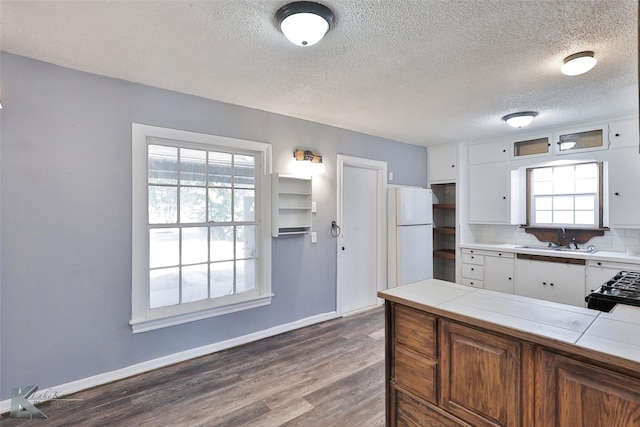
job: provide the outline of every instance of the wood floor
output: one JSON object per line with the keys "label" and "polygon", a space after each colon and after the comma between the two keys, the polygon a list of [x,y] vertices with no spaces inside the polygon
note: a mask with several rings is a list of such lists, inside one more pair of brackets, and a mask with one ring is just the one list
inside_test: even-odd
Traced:
{"label": "wood floor", "polygon": [[371,427],[384,426],[384,311],[378,308],[354,316],[333,320],[167,367],[64,397],[82,400],[55,400],[38,405],[49,419],[10,419],[7,413],[0,418],[0,425],[29,427],[52,426],[285,426],[362,426]]}

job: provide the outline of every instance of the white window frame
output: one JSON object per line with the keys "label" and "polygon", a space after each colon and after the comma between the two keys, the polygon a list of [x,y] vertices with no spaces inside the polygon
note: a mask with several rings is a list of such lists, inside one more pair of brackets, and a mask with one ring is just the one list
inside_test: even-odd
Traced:
{"label": "white window frame", "polygon": [[[598,189],[595,195],[596,200],[595,221],[594,225],[554,223],[538,223],[533,220],[535,216],[534,210],[535,206],[534,198],[536,197],[532,189],[533,183],[528,176],[526,181],[528,189],[527,214],[529,220],[527,223],[529,227],[547,228],[552,227],[568,227],[578,229],[599,229],[607,225],[608,209],[605,201],[607,180],[606,177],[607,171],[605,162],[593,160],[584,160],[575,162],[555,162],[543,165],[537,165],[525,168],[532,173],[534,169],[552,168],[570,166],[575,166],[579,164],[593,163],[597,165],[599,170],[598,177]],[[568,192],[567,196],[573,196],[574,194]],[[600,205],[600,199],[604,201]],[[530,177],[530,172],[526,174]]]}
{"label": "white window frame", "polygon": [[[271,289],[271,182],[268,178],[271,172],[272,148],[270,144],[132,123],[132,314],[130,322],[134,334],[267,305],[271,303],[273,295]],[[180,147],[230,150],[242,154],[250,152],[256,155],[256,173],[262,176],[257,176],[260,182],[257,188],[259,201],[256,205],[256,218],[258,226],[257,247],[258,253],[257,282],[255,291],[189,303],[149,309],[149,254],[148,231],[148,146],[154,140],[163,139],[179,143]]]}

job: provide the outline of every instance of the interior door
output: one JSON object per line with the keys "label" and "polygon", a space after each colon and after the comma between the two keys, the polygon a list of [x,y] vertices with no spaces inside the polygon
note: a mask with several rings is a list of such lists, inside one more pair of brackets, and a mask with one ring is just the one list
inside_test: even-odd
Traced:
{"label": "interior door", "polygon": [[385,253],[386,249],[386,240],[384,231],[386,227],[386,163],[341,156],[339,171],[339,188],[338,215],[341,231],[338,237],[337,284],[337,310],[339,314],[352,313],[377,305],[377,291],[383,287],[383,279],[386,275]]}

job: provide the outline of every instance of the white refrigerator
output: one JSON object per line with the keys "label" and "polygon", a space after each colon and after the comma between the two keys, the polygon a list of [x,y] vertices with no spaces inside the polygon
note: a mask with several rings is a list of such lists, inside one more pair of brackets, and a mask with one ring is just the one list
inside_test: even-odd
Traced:
{"label": "white refrigerator", "polygon": [[388,286],[390,288],[433,277],[433,231],[432,190],[416,187],[395,187],[388,189],[387,203],[388,213]]}

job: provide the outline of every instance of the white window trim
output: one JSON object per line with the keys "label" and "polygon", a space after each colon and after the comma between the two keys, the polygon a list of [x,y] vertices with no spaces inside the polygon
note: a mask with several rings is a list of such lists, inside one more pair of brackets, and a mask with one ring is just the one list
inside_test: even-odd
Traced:
{"label": "white window trim", "polygon": [[[271,291],[271,180],[266,178],[271,174],[272,148],[270,144],[172,129],[132,123],[132,316],[130,322],[134,334],[262,306],[270,304],[273,295]],[[259,152],[261,156],[263,176],[261,187],[261,198],[259,218],[260,232],[260,258],[258,272],[260,280],[256,291],[211,300],[149,310],[148,268],[147,193],[148,158],[147,154],[148,138],[160,138],[207,145]]]}

